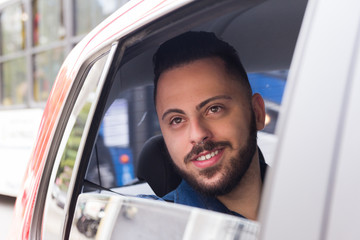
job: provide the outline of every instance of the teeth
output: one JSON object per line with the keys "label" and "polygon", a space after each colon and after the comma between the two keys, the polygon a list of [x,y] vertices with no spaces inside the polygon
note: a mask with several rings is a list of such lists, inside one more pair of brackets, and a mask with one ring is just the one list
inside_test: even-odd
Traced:
{"label": "teeth", "polygon": [[205,155],[200,156],[202,157],[197,158],[197,161],[201,161],[208,160],[213,157],[217,155],[218,154],[218,150],[215,151]]}

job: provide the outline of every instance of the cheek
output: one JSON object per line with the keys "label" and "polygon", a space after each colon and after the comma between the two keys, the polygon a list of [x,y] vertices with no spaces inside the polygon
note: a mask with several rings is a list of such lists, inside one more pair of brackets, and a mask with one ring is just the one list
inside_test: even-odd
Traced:
{"label": "cheek", "polygon": [[240,130],[238,126],[238,123],[230,123],[223,124],[220,131],[217,131],[217,133],[215,136],[222,139],[226,139],[229,141],[234,141],[239,135],[241,131]]}
{"label": "cheek", "polygon": [[217,128],[217,133],[215,136],[219,139],[223,139],[231,142],[234,148],[238,148],[240,146],[244,145],[243,140],[246,139],[249,134],[249,127],[247,122],[244,118],[240,118],[240,116],[234,116],[233,118],[229,118],[228,121],[222,123],[221,125],[222,126]]}
{"label": "cheek", "polygon": [[163,130],[163,134],[166,144],[168,150],[172,159],[178,167],[179,165],[183,163],[183,160],[185,156],[188,152],[186,150],[186,142],[183,136],[179,135],[170,134],[165,131],[165,133]]}

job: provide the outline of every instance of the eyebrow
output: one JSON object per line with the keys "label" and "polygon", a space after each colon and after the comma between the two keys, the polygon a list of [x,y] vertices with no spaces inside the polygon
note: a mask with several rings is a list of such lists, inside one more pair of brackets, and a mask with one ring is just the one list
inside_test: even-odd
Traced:
{"label": "eyebrow", "polygon": [[166,110],[162,116],[162,120],[164,120],[164,119],[168,114],[173,113],[185,114],[186,113],[182,110],[178,109],[168,109],[167,112]]}
{"label": "eyebrow", "polygon": [[232,98],[230,96],[226,95],[218,95],[220,96],[215,96],[203,101],[204,102],[202,102],[195,108],[198,110],[199,110],[210,102],[221,99],[231,100]]}
{"label": "eyebrow", "polygon": [[[215,96],[205,100],[198,105],[196,107],[197,110],[199,110],[209,103],[210,102],[220,99],[232,100],[230,99],[233,99],[229,96],[225,95],[218,95],[220,96]],[[166,110],[162,116],[162,120],[164,120],[167,115],[171,113],[174,113],[185,114],[185,112],[183,110],[174,108],[176,109],[168,109],[167,112]]]}

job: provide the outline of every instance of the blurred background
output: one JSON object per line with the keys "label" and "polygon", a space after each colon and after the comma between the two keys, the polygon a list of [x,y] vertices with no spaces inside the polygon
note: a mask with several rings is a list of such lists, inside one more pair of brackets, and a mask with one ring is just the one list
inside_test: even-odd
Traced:
{"label": "blurred background", "polygon": [[37,133],[43,110],[55,79],[63,61],[72,48],[94,27],[129,0],[0,0],[0,165],[0,240],[5,239],[11,221],[14,203],[18,192],[20,188],[27,164]]}

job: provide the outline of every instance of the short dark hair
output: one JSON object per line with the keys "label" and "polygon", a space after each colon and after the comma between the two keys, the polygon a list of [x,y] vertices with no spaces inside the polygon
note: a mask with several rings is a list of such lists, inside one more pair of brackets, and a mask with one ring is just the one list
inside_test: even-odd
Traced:
{"label": "short dark hair", "polygon": [[156,99],[158,79],[163,72],[182,65],[187,64],[200,59],[216,57],[222,59],[229,74],[233,75],[245,88],[247,94],[251,99],[252,92],[246,72],[234,47],[222,40],[216,37],[215,33],[205,32],[186,32],[167,41],[162,44],[154,55],[153,57],[154,73],[154,100],[156,105]]}

